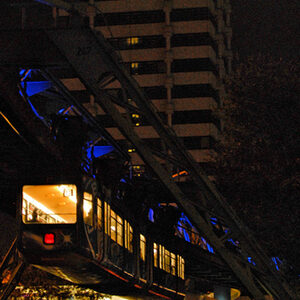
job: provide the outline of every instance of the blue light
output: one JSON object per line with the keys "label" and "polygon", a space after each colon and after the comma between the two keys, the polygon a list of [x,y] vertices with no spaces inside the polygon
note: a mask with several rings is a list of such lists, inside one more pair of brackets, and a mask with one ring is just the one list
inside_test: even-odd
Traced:
{"label": "blue light", "polygon": [[190,242],[190,238],[188,234],[185,229],[183,229],[184,237],[186,241]]}
{"label": "blue light", "polygon": [[187,216],[184,215],[184,213],[182,213],[180,219],[180,221],[184,222],[182,223],[187,223],[192,227],[193,227],[192,223],[191,223],[187,217]]}
{"label": "blue light", "polygon": [[34,113],[40,120],[44,120],[44,118],[38,114],[37,110],[35,108],[29,99],[27,99],[28,102],[31,107],[31,108]]}
{"label": "blue light", "polygon": [[23,76],[25,74],[26,70],[24,69],[22,69],[19,73],[20,76]]}
{"label": "blue light", "polygon": [[248,257],[248,262],[254,265],[256,265],[254,261],[253,261],[251,257]]}
{"label": "blue light", "polygon": [[214,253],[214,251],[212,247],[207,243],[207,248],[210,253]]}
{"label": "blue light", "polygon": [[229,239],[227,240],[233,244],[233,245],[237,246],[236,242],[233,241],[233,239]]}
{"label": "blue light", "polygon": [[152,208],[149,209],[148,217],[151,222],[154,222],[154,212]]}
{"label": "blue light", "polygon": [[21,83],[21,86],[25,89],[27,96],[31,96],[44,91],[52,87],[52,83],[49,81],[26,81],[26,84],[23,80]]}
{"label": "blue light", "polygon": [[214,250],[213,249],[202,236],[201,239],[205,245],[207,249],[210,253],[214,253]]}
{"label": "blue light", "polygon": [[87,156],[91,161],[93,157],[96,158],[102,156],[111,152],[115,149],[114,148],[113,146],[93,146],[95,147],[88,148],[87,151]]}
{"label": "blue light", "polygon": [[279,264],[281,264],[282,263],[280,259],[277,257],[272,257],[272,261],[273,261],[277,270],[279,271]]}
{"label": "blue light", "polygon": [[213,217],[212,219],[211,217],[211,223],[214,225],[218,224],[217,223],[217,219]]}

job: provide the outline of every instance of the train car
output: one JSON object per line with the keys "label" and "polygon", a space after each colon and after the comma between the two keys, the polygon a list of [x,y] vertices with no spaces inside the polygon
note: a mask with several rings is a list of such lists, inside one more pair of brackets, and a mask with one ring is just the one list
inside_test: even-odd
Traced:
{"label": "train car", "polygon": [[80,183],[72,183],[68,182],[24,185],[22,188],[20,206],[20,236],[18,248],[28,263],[73,283],[88,286],[104,293],[120,295],[138,295],[145,294],[154,298],[175,299],[184,299],[184,259],[171,244],[165,244],[160,235],[151,234],[148,225],[140,224],[128,209],[121,192],[99,185],[95,179],[85,176]]}

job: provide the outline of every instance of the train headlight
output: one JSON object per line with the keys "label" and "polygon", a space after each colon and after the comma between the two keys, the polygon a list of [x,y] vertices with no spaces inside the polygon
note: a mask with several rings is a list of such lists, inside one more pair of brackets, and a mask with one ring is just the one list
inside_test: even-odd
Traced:
{"label": "train headlight", "polygon": [[55,234],[53,233],[45,233],[44,236],[43,240],[44,244],[48,245],[52,245],[55,244]]}

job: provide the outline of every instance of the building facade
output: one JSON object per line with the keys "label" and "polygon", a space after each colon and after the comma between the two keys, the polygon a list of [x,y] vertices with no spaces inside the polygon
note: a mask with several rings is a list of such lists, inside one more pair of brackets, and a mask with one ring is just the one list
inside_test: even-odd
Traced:
{"label": "building facade", "polygon": [[[205,165],[210,159],[209,150],[213,148],[215,141],[219,138],[221,127],[220,120],[214,117],[213,111],[222,104],[224,96],[224,79],[231,69],[232,54],[231,49],[231,39],[232,31],[230,25],[231,6],[229,0],[155,0],[151,1],[129,0],[93,2],[97,9],[91,9],[89,18],[90,26],[101,31],[104,35],[119,52],[128,70],[143,89],[149,99],[155,106],[164,122],[173,128],[197,162]],[[139,115],[133,116],[136,127],[136,131],[153,147],[161,150],[163,146],[154,132]],[[94,106],[92,97],[87,107],[96,114],[98,118],[104,122],[115,139],[122,141],[122,137],[99,108]],[[79,92],[80,86],[68,80],[69,87]],[[107,89],[118,91],[119,87],[117,83],[112,83]],[[133,154],[133,164],[140,165],[139,158]]]}
{"label": "building facade", "polygon": [[[196,161],[205,166],[211,159],[209,153],[220,136],[221,128],[221,122],[213,114],[214,110],[223,104],[224,92],[224,79],[231,69],[232,54],[231,49],[231,34],[230,19],[231,11],[230,0],[154,0],[150,1],[134,0],[91,0],[89,1],[69,1],[85,7],[88,16],[85,20],[86,24],[98,31],[101,31],[119,53],[128,71],[136,80],[157,109],[163,121],[171,127],[181,139]],[[11,15],[12,10],[16,15],[13,19],[21,20],[23,29],[56,27],[61,28],[70,26],[70,17],[68,13],[60,9],[40,4],[34,1],[22,1],[13,10],[11,5],[7,6]],[[141,159],[134,152],[134,148],[128,144],[116,128],[112,119],[104,113],[93,97],[85,88],[78,78],[68,70],[61,69],[54,71],[65,85],[93,114],[108,130],[112,136],[131,151],[133,165],[142,165]],[[133,123],[138,134],[157,150],[163,150],[164,146],[154,131],[140,115],[132,114]],[[115,81],[105,86],[110,93],[118,97],[122,94],[119,83]],[[3,23],[7,29],[9,23],[13,28],[15,23],[4,19]]]}

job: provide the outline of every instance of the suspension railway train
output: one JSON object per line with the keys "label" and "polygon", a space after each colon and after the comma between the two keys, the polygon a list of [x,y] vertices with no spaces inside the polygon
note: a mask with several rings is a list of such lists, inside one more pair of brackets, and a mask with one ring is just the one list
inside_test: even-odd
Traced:
{"label": "suspension railway train", "polygon": [[101,186],[92,178],[85,177],[83,181],[78,184],[70,183],[27,185],[22,187],[21,207],[20,234],[18,248],[27,262],[43,270],[74,283],[89,286],[103,293],[112,293],[118,295],[138,295],[145,294],[152,298],[177,299],[184,299],[184,260],[174,245],[166,242],[160,234],[150,234],[148,227],[139,225],[137,221],[137,216],[132,216],[123,201],[121,193],[112,193],[112,189]]}

